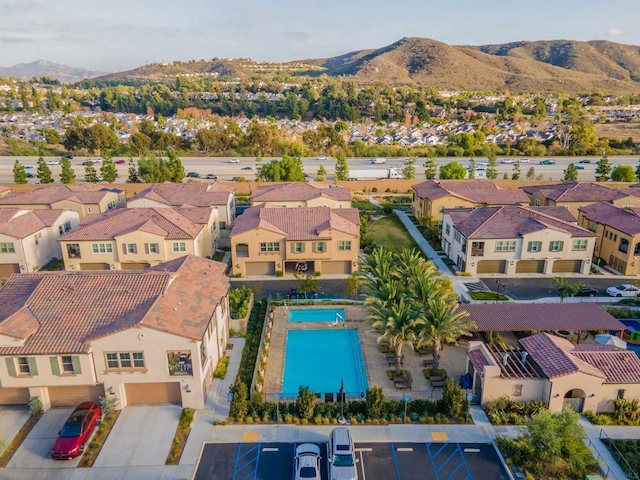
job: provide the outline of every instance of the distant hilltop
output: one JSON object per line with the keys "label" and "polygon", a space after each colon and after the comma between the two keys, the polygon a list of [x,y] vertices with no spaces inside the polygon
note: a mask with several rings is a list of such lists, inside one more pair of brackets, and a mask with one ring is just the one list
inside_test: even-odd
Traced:
{"label": "distant hilltop", "polygon": [[8,67],[0,67],[0,77],[11,77],[28,80],[34,77],[41,77],[46,76],[58,80],[63,83],[71,83],[88,78],[98,77],[105,74],[105,72],[98,72],[51,62],[44,60],[40,60],[30,63],[23,63]]}

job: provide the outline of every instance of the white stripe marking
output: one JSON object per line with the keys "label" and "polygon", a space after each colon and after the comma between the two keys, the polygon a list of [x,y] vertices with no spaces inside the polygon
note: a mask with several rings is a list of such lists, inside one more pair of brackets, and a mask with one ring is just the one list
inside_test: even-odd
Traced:
{"label": "white stripe marking", "polygon": [[480,449],[470,448],[465,448],[464,451],[466,453],[480,453]]}
{"label": "white stripe marking", "polygon": [[267,448],[262,448],[262,452],[275,452],[279,451],[279,448],[275,448],[265,447]]}
{"label": "white stripe marking", "polygon": [[374,450],[371,448],[356,448],[355,451],[358,452],[371,452]]}
{"label": "white stripe marking", "polygon": [[413,448],[406,447],[408,448],[397,448],[396,451],[399,452],[413,452]]}

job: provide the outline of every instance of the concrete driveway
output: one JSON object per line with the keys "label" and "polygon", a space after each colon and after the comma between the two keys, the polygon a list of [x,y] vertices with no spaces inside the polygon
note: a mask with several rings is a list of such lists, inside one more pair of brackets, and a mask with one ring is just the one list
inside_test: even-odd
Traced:
{"label": "concrete driveway", "polygon": [[0,453],[6,448],[25,423],[29,417],[29,411],[27,407],[18,405],[14,406],[0,406]]}
{"label": "concrete driveway", "polygon": [[182,409],[179,405],[145,405],[125,407],[121,412],[113,428],[96,461],[95,466],[100,467],[135,466],[164,466],[177,426]]}
{"label": "concrete driveway", "polygon": [[7,468],[75,468],[81,457],[71,460],[62,461],[54,460],[50,457],[50,452],[60,430],[75,408],[55,408],[47,411],[43,415],[18,449],[12,458]]}

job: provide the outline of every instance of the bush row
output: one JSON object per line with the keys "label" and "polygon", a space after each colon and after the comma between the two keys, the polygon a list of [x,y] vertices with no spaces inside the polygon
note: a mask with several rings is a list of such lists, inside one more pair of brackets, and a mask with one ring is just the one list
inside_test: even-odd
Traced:
{"label": "bush row", "polygon": [[525,424],[530,417],[537,414],[543,410],[547,409],[545,405],[542,401],[532,401],[520,402],[514,401],[505,396],[488,402],[483,406],[484,410],[492,424],[496,425],[509,424],[514,424],[518,425]]}
{"label": "bush row", "polygon": [[250,315],[247,325],[247,331],[245,339],[245,345],[242,353],[237,380],[241,381],[249,390],[252,380],[257,357],[259,352],[260,342],[267,306],[267,299],[262,299],[259,303],[255,303]]}

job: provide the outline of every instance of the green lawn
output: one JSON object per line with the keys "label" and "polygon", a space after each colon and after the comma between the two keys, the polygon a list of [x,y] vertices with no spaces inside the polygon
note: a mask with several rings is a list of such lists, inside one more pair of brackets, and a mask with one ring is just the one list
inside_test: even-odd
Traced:
{"label": "green lawn", "polygon": [[370,223],[367,234],[371,236],[378,245],[397,251],[405,249],[410,249],[414,248],[419,250],[418,246],[409,234],[400,220],[394,214],[380,219],[374,222]]}

